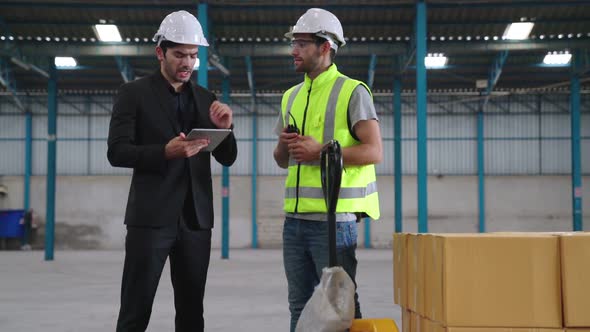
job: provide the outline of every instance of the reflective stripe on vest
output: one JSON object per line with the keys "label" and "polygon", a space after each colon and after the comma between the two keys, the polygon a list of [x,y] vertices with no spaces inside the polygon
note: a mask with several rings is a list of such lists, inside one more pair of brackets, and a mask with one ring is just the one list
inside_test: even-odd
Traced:
{"label": "reflective stripe on vest", "polygon": [[[377,182],[371,182],[365,187],[355,187],[341,188],[339,195],[339,199],[346,199],[363,198],[373,193],[377,192]],[[323,191],[322,188],[310,187],[299,187],[299,193],[300,197],[311,198],[324,199]],[[285,188],[285,198],[295,198],[297,189],[293,187]]]}

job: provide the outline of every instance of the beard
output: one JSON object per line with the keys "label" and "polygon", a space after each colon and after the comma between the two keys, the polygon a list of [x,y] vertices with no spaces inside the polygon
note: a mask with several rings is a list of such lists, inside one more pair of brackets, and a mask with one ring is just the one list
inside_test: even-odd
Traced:
{"label": "beard", "polygon": [[165,69],[168,77],[173,81],[179,83],[184,83],[189,81],[191,77],[193,71],[191,68],[187,67],[183,67],[177,68],[166,64]]}

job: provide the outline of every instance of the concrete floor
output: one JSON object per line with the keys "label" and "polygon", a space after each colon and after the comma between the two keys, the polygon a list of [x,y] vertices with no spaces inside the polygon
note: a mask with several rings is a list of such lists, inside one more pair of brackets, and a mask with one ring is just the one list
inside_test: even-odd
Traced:
{"label": "concrete floor", "polygon": [[[44,251],[0,251],[0,331],[89,332],[114,331],[119,304],[119,291],[124,253],[120,251],[56,251],[54,261],[44,261]],[[288,331],[289,317],[286,296],[286,282],[282,265],[282,255],[280,250],[263,249],[259,250],[237,249],[230,251],[230,260],[222,260],[220,251],[213,249],[205,300],[205,317],[206,331],[232,331],[261,332]],[[393,303],[392,250],[358,249],[359,268],[357,278],[362,311],[365,317],[389,317],[394,319],[401,331],[401,308]],[[148,331],[156,332],[173,331],[174,309],[168,267],[166,267],[159,286]]]}

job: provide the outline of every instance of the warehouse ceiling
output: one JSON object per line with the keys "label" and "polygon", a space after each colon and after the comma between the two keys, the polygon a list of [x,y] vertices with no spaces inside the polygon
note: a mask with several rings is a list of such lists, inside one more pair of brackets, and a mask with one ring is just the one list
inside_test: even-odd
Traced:
{"label": "warehouse ceiling", "polygon": [[[321,7],[331,11],[341,19],[348,44],[339,51],[335,61],[342,72],[351,77],[367,81],[373,75],[372,87],[375,92],[388,92],[392,90],[394,77],[401,77],[404,91],[411,92],[415,88],[414,23],[417,9],[414,1],[295,1],[272,0],[234,1],[129,0],[63,1],[37,0],[33,1],[0,1],[0,47],[2,78],[0,88],[7,92],[47,91],[47,65],[56,56],[74,56],[77,61],[77,68],[58,71],[58,90],[69,93],[112,93],[126,79],[141,77],[153,72],[158,65],[151,40],[163,17],[173,11],[183,9],[196,14],[200,4],[206,3],[209,21],[209,89],[221,92],[224,75],[216,64],[220,63],[229,70],[229,81],[232,92],[250,93],[252,86],[258,94],[281,92],[301,80],[301,75],[294,73],[287,40],[283,35],[309,7]],[[493,67],[500,74],[494,91],[529,91],[537,89],[569,89],[571,70],[570,66],[550,67],[541,64],[548,51],[577,53],[581,69],[577,68],[584,89],[589,89],[590,19],[590,1],[443,1],[427,0],[427,47],[429,53],[444,53],[449,63],[442,69],[427,70],[427,86],[430,92],[475,91],[476,80],[489,80]],[[523,21],[535,22],[534,27],[528,39],[519,41],[504,40],[502,36],[508,23]],[[119,27],[124,42],[108,43],[97,41],[92,26],[102,22],[113,23]],[[248,75],[248,68],[252,69],[252,81]]]}

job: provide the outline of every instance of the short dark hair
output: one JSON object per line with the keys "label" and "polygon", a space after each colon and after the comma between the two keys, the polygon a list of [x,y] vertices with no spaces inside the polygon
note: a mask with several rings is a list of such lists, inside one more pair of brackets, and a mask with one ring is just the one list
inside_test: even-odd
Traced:
{"label": "short dark hair", "polygon": [[160,42],[159,47],[162,48],[163,52],[164,56],[165,55],[168,48],[173,48],[181,45],[181,44],[174,42],[166,40],[164,40]]}

